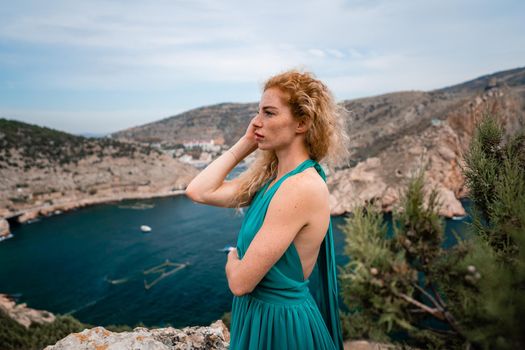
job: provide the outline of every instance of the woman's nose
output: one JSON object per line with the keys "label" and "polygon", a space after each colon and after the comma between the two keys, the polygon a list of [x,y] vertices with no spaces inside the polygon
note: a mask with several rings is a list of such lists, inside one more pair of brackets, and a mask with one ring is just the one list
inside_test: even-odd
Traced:
{"label": "woman's nose", "polygon": [[259,114],[258,112],[255,116],[253,124],[257,127],[261,127],[262,126],[260,116],[259,118]]}

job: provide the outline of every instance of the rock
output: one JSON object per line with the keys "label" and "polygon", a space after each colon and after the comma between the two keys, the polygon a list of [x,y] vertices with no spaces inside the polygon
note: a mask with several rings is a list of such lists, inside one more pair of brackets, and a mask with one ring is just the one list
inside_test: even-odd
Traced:
{"label": "rock", "polygon": [[387,188],[387,189],[383,195],[381,204],[382,206],[383,211],[387,212],[391,212],[393,208],[394,202],[395,204],[398,200],[398,193],[392,188]]}
{"label": "rock", "polygon": [[348,341],[344,343],[344,349],[347,350],[394,350],[399,348],[391,344],[386,344],[374,342],[372,342],[364,340],[356,340],[352,341]]}
{"label": "rock", "polygon": [[42,310],[38,310],[27,307],[26,303],[18,304],[7,295],[3,294],[0,294],[0,310],[4,311],[8,316],[20,324],[27,328],[34,322],[42,324],[45,323],[52,323],[55,319],[55,315],[48,311]]}
{"label": "rock", "polygon": [[447,147],[443,145],[442,145],[438,148],[438,152],[445,160],[450,161],[456,158],[454,151]]}
{"label": "rock", "polygon": [[10,229],[8,221],[6,219],[0,218],[0,237],[7,237],[9,234],[10,236]]}
{"label": "rock", "polygon": [[30,220],[33,220],[39,216],[40,212],[37,208],[36,210],[29,210],[27,211],[18,218],[18,220],[20,223],[24,223]]}
{"label": "rock", "polygon": [[449,218],[455,216],[462,216],[466,215],[466,212],[462,205],[460,201],[456,199],[454,192],[447,188],[442,185],[438,185],[439,199],[443,202],[443,206],[440,210],[440,214]]}
{"label": "rock", "polygon": [[221,319],[207,327],[201,326],[185,327],[181,329],[177,329],[172,327],[150,329],[142,327],[137,327],[131,332],[111,332],[100,326],[84,330],[78,333],[73,333],[62,339],[53,345],[48,346],[43,350],[75,350],[80,349],[91,350],[89,349],[98,350],[105,349],[109,350],[132,349],[165,350],[200,349],[229,349],[229,332]]}

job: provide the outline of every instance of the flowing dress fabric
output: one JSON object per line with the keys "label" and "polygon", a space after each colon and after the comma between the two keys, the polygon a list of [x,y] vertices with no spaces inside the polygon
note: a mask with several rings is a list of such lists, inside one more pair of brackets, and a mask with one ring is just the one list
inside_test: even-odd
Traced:
{"label": "flowing dress fabric", "polygon": [[[286,349],[315,350],[332,349],[343,350],[343,342],[339,316],[337,278],[331,219],[329,227],[321,246],[317,261],[309,278],[305,281],[300,258],[293,242],[278,261],[271,268],[251,293],[233,297],[230,333],[230,350]],[[313,166],[326,183],[326,176],[321,166],[314,160],[308,159],[282,177],[268,189],[268,185],[274,178],[269,181],[257,191],[244,217],[238,237],[237,246],[238,255],[241,260],[263,223],[270,201],[282,182],[287,178]]]}

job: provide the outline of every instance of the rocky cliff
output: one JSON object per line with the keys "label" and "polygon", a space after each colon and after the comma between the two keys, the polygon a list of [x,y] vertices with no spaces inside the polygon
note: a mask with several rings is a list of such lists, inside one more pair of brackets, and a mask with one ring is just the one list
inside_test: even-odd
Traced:
{"label": "rocky cliff", "polygon": [[[420,167],[425,167],[426,188],[436,187],[444,204],[440,214],[447,216],[465,215],[465,211],[458,199],[467,195],[461,170],[462,161],[471,139],[476,125],[484,113],[489,112],[496,116],[504,127],[507,135],[514,133],[525,126],[525,84],[517,85],[508,84],[506,80],[493,78],[475,80],[476,84],[462,84],[463,88],[454,87],[428,92],[410,92],[389,94],[376,97],[345,102],[345,107],[351,112],[352,148],[352,160],[355,164],[351,168],[338,170],[329,180],[332,197],[332,209],[335,214],[351,210],[353,205],[368,202],[375,202],[386,211],[390,211],[399,199],[399,192],[404,186],[408,178]],[[511,76],[525,76],[525,70],[517,70]]]}

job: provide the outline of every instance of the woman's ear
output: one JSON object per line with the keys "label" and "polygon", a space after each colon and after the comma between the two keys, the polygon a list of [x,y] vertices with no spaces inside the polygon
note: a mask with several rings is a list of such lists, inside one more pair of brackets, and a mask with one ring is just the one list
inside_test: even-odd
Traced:
{"label": "woman's ear", "polygon": [[303,120],[300,120],[296,128],[296,132],[299,133],[305,133],[310,127],[312,123],[311,124],[311,120],[307,120],[301,119]]}

